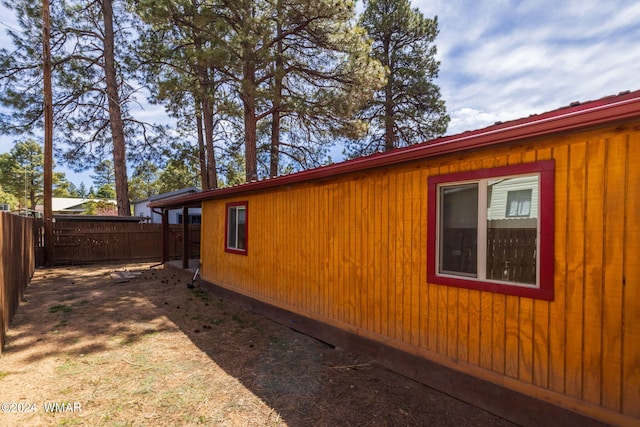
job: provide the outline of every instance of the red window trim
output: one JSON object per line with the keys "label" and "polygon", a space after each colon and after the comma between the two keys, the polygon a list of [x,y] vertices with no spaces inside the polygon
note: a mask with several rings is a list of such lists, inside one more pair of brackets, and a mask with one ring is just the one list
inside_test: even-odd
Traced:
{"label": "red window trim", "polygon": [[[248,243],[249,239],[248,218],[249,214],[248,205],[248,201],[243,201],[241,202],[236,202],[226,203],[225,208],[225,235],[224,242],[225,252],[244,255],[248,255]],[[229,207],[236,207],[241,206],[245,207],[245,248],[242,250],[230,248],[228,246],[229,214]]]}
{"label": "red window trim", "polygon": [[[554,220],[555,186],[555,160],[545,160],[537,162],[435,176],[429,177],[428,182],[428,224],[427,247],[427,275],[429,283],[493,292],[552,301],[554,297]],[[517,285],[511,285],[478,280],[438,275],[436,266],[437,206],[437,186],[444,183],[484,179],[499,176],[519,175],[537,172],[540,176],[540,202],[539,209],[540,216],[539,275],[539,286],[535,288]]]}

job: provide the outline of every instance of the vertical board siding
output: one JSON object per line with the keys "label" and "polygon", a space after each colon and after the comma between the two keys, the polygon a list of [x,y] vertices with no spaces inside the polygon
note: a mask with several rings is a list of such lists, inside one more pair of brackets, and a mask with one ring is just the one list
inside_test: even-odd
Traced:
{"label": "vertical board siding", "polygon": [[601,138],[595,138],[588,143],[587,162],[586,207],[587,214],[585,226],[585,256],[589,261],[585,266],[584,321],[584,328],[591,332],[584,335],[584,346],[583,350],[584,364],[583,373],[584,391],[583,396],[584,400],[596,404],[600,404],[601,391],[602,355],[601,341],[602,313],[603,244],[604,236],[603,220],[604,216],[604,200],[603,196],[606,192],[604,178],[606,155],[606,141]]}
{"label": "vertical board siding", "polygon": [[[472,373],[487,372],[487,378],[507,378],[537,397],[565,395],[574,410],[577,403],[640,419],[640,216],[640,167],[640,131],[629,128],[610,129],[549,138],[525,144],[445,157],[305,183],[229,199],[203,202],[203,278],[212,282],[306,316],[442,361],[448,360],[459,369]],[[552,302],[426,283],[427,226],[427,179],[432,175],[548,160],[555,160],[555,294]],[[248,255],[224,253],[224,203],[244,200],[249,202]]]}
{"label": "vertical board siding", "polygon": [[640,313],[640,228],[638,222],[640,203],[640,169],[637,165],[640,158],[640,136],[638,132],[629,136],[626,141],[627,153],[625,168],[627,179],[625,183],[627,201],[624,219],[625,234],[624,239],[624,274],[622,283],[623,293],[622,322],[623,326],[622,335],[623,346],[621,376],[624,380],[622,384],[622,405],[621,412],[640,419],[640,329],[639,325]]}
{"label": "vertical board siding", "polygon": [[[543,388],[549,388],[550,339],[549,308],[550,304],[548,301],[540,300],[535,300],[533,303],[533,329],[532,333],[533,337],[532,341],[533,351],[533,384]],[[537,150],[536,154],[536,161],[548,160],[553,158],[551,148]],[[556,248],[558,246],[556,241]]]}
{"label": "vertical board siding", "polygon": [[550,324],[552,324],[549,335],[549,389],[563,395],[565,391],[565,364],[566,344],[566,293],[568,246],[567,238],[568,234],[569,192],[569,146],[565,144],[553,148],[553,157],[555,161],[555,229],[554,236],[555,240],[554,267],[554,300],[550,305]]}
{"label": "vertical board siding", "polygon": [[586,154],[586,142],[570,145],[569,160],[569,166],[570,174],[569,179],[568,208],[567,219],[568,223],[567,232],[567,253],[565,295],[565,309],[566,313],[565,326],[566,331],[565,374],[565,393],[573,397],[582,398],[583,338],[583,313],[585,256],[584,258],[586,205],[585,188],[588,174]]}
{"label": "vertical board siding", "polygon": [[[623,243],[625,228],[624,214],[627,210],[626,205],[626,176],[628,172],[626,168],[627,150],[626,137],[619,135],[614,135],[607,139],[607,144],[604,195],[604,274],[603,278],[607,291],[602,294],[602,397],[602,405],[612,410],[619,411],[621,406],[622,380],[621,376],[622,338],[622,327],[623,265],[625,250]],[[639,214],[635,211],[636,218],[640,218]],[[639,286],[636,281],[632,286]]]}
{"label": "vertical board siding", "polygon": [[[431,284],[427,284],[429,292],[428,301],[428,307],[426,307],[428,314],[428,350],[434,353],[438,353],[438,339],[439,301],[439,293],[442,287]],[[434,175],[439,173],[439,168],[436,166],[432,166],[429,170],[429,175]],[[423,181],[425,187],[428,181]]]}

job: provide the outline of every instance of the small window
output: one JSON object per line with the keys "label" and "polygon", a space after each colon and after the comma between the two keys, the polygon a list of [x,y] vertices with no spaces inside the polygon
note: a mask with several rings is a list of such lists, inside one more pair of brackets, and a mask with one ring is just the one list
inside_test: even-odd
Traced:
{"label": "small window", "polygon": [[507,196],[506,217],[514,218],[523,217],[529,217],[530,215],[532,195],[532,189],[528,189],[524,190],[508,191]]}
{"label": "small window", "polygon": [[247,254],[247,212],[248,202],[242,202],[240,203],[231,203],[226,205],[226,251],[234,253]]}
{"label": "small window", "polygon": [[550,300],[553,300],[553,208],[554,200],[553,161],[544,161],[535,163],[438,176],[429,178],[429,227],[428,258],[429,282]]}

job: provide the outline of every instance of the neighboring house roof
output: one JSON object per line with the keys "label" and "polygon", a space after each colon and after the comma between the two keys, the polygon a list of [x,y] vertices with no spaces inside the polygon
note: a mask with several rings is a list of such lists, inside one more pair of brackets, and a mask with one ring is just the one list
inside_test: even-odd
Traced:
{"label": "neighboring house roof", "polygon": [[592,128],[605,125],[609,123],[640,118],[640,91],[626,92],[583,103],[574,103],[568,106],[545,113],[502,123],[498,123],[482,129],[444,137],[387,152],[375,154],[275,178],[252,182],[232,187],[205,191],[195,195],[191,195],[168,201],[151,201],[150,207],[170,207],[184,205],[197,205],[203,200],[218,198],[318,179],[333,177],[337,175],[383,167],[457,152],[477,149],[574,130]]}
{"label": "neighboring house roof", "polygon": [[[116,200],[110,199],[84,198],[68,198],[52,197],[52,212],[66,212],[75,213],[82,212],[86,209],[84,205],[88,202],[92,201],[96,202],[101,201],[105,201],[112,204],[116,205],[117,204]],[[38,204],[36,210],[43,211],[43,206]]]}
{"label": "neighboring house roof", "polygon": [[178,197],[181,197],[189,194],[200,193],[201,190],[195,187],[190,187],[181,189],[170,192],[160,194],[156,195],[134,202],[134,204],[139,204],[143,203],[154,202],[162,200],[166,200]]}

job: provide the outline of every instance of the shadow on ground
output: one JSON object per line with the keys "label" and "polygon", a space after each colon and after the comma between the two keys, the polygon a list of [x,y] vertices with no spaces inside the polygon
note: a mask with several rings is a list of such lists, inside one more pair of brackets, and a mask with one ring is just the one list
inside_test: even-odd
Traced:
{"label": "shadow on ground", "polygon": [[[190,273],[160,269],[149,269],[149,265],[76,267],[37,271],[9,333],[9,344],[0,361],[0,401],[33,395],[49,393],[49,398],[82,399],[87,409],[83,414],[55,414],[55,422],[103,425],[209,425],[377,426],[510,426],[507,421],[387,370],[366,359],[330,346],[212,295],[199,287],[187,289]],[[129,282],[117,283],[109,273],[115,270],[129,270],[138,273]],[[41,413],[37,418],[21,418],[34,425],[51,421],[52,417]]]}

